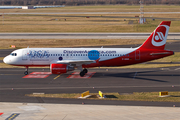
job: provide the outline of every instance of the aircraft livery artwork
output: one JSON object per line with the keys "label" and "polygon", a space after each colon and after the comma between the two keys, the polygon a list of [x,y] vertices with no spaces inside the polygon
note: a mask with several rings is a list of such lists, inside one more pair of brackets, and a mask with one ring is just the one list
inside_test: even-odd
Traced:
{"label": "aircraft livery artwork", "polygon": [[122,66],[135,64],[153,60],[161,58],[175,54],[173,53],[175,52],[168,50],[164,50],[170,26],[171,22],[172,21],[162,21],[160,24],[147,39],[141,46],[134,48],[29,48],[19,49],[14,51],[3,59],[4,63],[11,65],[20,66],[25,66],[27,70],[23,73],[28,75],[28,67],[39,66],[49,66],[52,74],[62,74],[76,69],[80,70],[80,76],[82,77],[88,72],[87,68],[96,67],[111,66]]}

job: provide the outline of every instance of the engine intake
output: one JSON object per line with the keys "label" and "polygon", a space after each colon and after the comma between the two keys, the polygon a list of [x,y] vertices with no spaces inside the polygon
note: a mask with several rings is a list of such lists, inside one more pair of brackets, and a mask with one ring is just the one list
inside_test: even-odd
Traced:
{"label": "engine intake", "polygon": [[50,66],[51,72],[53,74],[60,74],[65,73],[69,71],[73,71],[74,69],[74,67],[73,66],[69,66],[66,64],[51,64],[51,68]]}

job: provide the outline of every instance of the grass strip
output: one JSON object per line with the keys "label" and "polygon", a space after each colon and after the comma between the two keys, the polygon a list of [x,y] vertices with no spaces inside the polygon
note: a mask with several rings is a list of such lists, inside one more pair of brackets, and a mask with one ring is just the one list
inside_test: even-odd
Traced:
{"label": "grass strip", "polygon": [[[115,14],[87,14],[89,13],[83,14],[82,12],[95,12],[93,13],[102,12],[139,12],[139,5],[93,5],[91,6],[68,6],[60,8],[47,8],[27,10],[17,9],[0,9],[0,13],[48,13],[44,14],[35,15],[37,14],[11,15],[3,14],[3,17],[0,17],[0,21],[2,21],[0,25],[0,32],[152,32],[162,20],[171,20],[172,22],[170,32],[180,32],[179,28],[180,24],[179,20],[180,18],[179,14],[173,14],[168,12],[180,12],[180,7],[177,5],[144,5],[144,12],[167,12],[162,14],[148,13],[144,14],[144,17],[148,17],[146,24],[138,25],[138,19],[140,18],[134,16],[139,16],[139,14],[119,14],[121,13]],[[61,13],[63,12],[74,12],[71,14],[47,14],[50,13]],[[80,12],[79,14],[72,14],[75,12]],[[133,21],[133,24],[129,24],[129,21]]]}
{"label": "grass strip", "polygon": [[[135,92],[131,94],[127,94],[111,93],[102,93],[108,98],[100,99],[101,100],[113,100],[130,101],[149,101],[154,102],[152,101],[161,102],[180,102],[180,92],[176,91],[177,92],[169,92],[170,97],[159,97],[159,92]],[[57,98],[63,98],[78,99],[76,98],[80,97],[80,93],[76,93],[68,94],[64,93],[62,94],[47,94],[39,95],[27,94],[24,96],[35,97],[40,97]],[[98,97],[94,97],[98,95],[98,93],[91,93],[92,97],[86,99],[95,99],[99,100],[99,98]]]}

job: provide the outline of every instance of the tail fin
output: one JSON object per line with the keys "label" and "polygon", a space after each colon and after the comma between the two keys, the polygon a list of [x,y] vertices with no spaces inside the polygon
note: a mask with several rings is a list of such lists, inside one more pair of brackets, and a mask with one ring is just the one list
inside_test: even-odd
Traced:
{"label": "tail fin", "polygon": [[170,25],[171,23],[171,21],[162,21],[161,23],[154,31],[149,37],[140,47],[141,50],[141,48],[146,49],[155,49],[164,50],[168,34]]}

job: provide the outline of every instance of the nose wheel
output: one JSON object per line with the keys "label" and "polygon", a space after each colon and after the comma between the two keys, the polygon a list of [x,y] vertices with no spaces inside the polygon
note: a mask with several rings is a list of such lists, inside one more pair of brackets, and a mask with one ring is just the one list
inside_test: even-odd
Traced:
{"label": "nose wheel", "polygon": [[27,75],[28,75],[28,71],[25,71],[24,74]]}
{"label": "nose wheel", "polygon": [[26,75],[28,75],[28,66],[26,66],[26,69],[24,73]]}
{"label": "nose wheel", "polygon": [[80,72],[80,76],[82,77],[89,71],[86,69],[82,69],[84,70]]}

